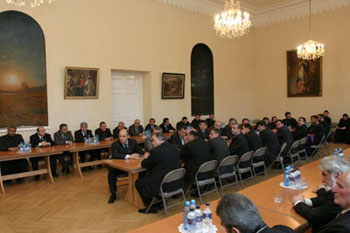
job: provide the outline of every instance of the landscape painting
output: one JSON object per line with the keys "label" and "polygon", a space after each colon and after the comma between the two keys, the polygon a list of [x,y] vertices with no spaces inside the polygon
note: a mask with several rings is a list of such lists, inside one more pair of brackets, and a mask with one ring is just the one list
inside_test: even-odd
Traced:
{"label": "landscape painting", "polygon": [[45,41],[43,32],[39,24],[31,17],[23,13],[15,11],[5,11],[0,14],[0,95],[0,128],[4,128],[10,125],[20,127],[41,125],[48,126],[47,90],[46,79],[46,64]]}
{"label": "landscape painting", "polygon": [[304,60],[298,58],[296,50],[291,51],[287,51],[287,78],[288,86],[287,84],[288,92],[288,97],[313,97],[322,96],[322,57],[315,60]]}

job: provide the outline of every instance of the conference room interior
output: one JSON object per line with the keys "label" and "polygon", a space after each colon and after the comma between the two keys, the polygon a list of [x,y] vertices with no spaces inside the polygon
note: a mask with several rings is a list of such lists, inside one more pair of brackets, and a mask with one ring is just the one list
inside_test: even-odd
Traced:
{"label": "conference room interior", "polygon": [[[314,157],[294,163],[295,167],[311,166],[314,170],[311,174],[320,178],[319,162],[323,157],[333,154],[334,149],[342,148],[348,158],[350,145],[344,142],[334,142],[336,128],[344,113],[348,113],[350,98],[346,89],[350,85],[348,59],[350,46],[346,44],[350,35],[350,30],[347,23],[350,18],[350,0],[322,0],[313,2],[312,19],[312,33],[309,32],[309,1],[277,0],[240,0],[243,10],[251,11],[252,25],[248,33],[240,38],[220,38],[213,28],[214,14],[222,12],[225,1],[177,0],[166,1],[160,0],[60,0],[37,7],[10,5],[0,0],[0,28],[4,28],[3,14],[14,11],[22,13],[34,20],[40,27],[44,36],[46,101],[46,124],[22,126],[23,115],[17,114],[12,120],[8,117],[15,108],[1,98],[7,94],[5,80],[9,73],[1,71],[5,66],[0,64],[0,119],[1,123],[0,136],[6,135],[8,126],[17,126],[17,132],[28,142],[31,135],[36,134],[38,126],[43,126],[53,138],[63,122],[72,133],[80,129],[82,122],[86,122],[93,134],[103,121],[112,132],[121,120],[128,129],[138,118],[144,128],[152,117],[159,126],[166,117],[174,127],[185,115],[190,123],[199,113],[201,120],[206,120],[211,113],[225,128],[230,118],[236,118],[239,124],[246,117],[253,126],[265,117],[275,116],[283,121],[286,112],[291,112],[293,118],[305,117],[309,125],[311,116],[321,114],[328,109],[331,120],[331,137]],[[148,224],[160,224],[157,232],[165,228],[169,232],[178,232],[177,228],[169,231],[165,225],[175,219],[174,227],[183,223],[175,216],[182,215],[184,204],[168,209],[168,217],[161,211],[155,214],[144,214],[137,212],[140,207],[136,202],[126,198],[130,191],[127,177],[118,181],[118,199],[112,204],[107,203],[110,196],[107,176],[110,164],[97,159],[91,166],[79,164],[79,153],[83,149],[75,147],[71,150],[73,157],[69,175],[62,171],[62,164],[57,160],[57,178],[43,173],[38,181],[33,174],[19,182],[4,182],[4,192],[0,194],[0,232],[97,232],[152,232],[153,225],[147,228]],[[309,33],[312,38],[325,44],[325,53],[319,63],[319,89],[317,93],[297,94],[290,86],[289,53],[309,39]],[[97,71],[95,96],[86,98],[67,93],[67,80],[71,70],[86,70],[91,73]],[[248,189],[280,177],[283,183],[283,169],[268,168],[268,177],[259,174],[256,180],[249,180],[239,188],[235,185],[224,189],[225,194],[239,192],[247,196],[252,195]],[[303,222],[298,232],[311,232],[310,227],[294,215],[286,217],[266,210],[257,205],[267,223],[282,224],[294,223],[289,227],[296,227]],[[172,76],[182,80],[179,96],[169,98],[165,89],[166,79]],[[202,203],[219,201],[223,194],[218,185],[219,197],[214,193],[204,196]],[[105,151],[101,158],[106,160],[111,153],[111,141],[108,145],[100,144],[96,148]],[[293,211],[289,200],[292,196],[284,193],[283,207],[290,205],[289,211]],[[188,193],[185,200],[195,199],[199,204],[199,198]],[[45,169],[48,160],[41,160],[38,167]],[[275,195],[281,188],[277,185],[270,191]],[[224,232],[224,228],[217,222],[218,232]],[[168,203],[175,203],[178,199],[170,199]],[[0,54],[1,60],[9,59]],[[12,40],[9,36],[0,39]],[[15,110],[28,107],[22,105]],[[201,83],[204,75],[206,84]],[[144,138],[134,138],[143,142]],[[314,188],[308,187],[308,192]]]}

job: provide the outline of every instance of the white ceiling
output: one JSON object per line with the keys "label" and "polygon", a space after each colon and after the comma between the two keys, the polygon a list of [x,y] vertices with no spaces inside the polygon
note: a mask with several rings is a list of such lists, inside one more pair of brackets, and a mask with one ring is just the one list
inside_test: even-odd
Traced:
{"label": "white ceiling", "polygon": [[[309,0],[240,0],[242,10],[250,12],[253,26],[257,27],[281,22],[308,15]],[[177,7],[212,16],[223,11],[225,0],[157,0],[158,2],[162,2]],[[312,12],[314,13],[326,11],[337,8],[350,6],[350,0],[312,0]]]}

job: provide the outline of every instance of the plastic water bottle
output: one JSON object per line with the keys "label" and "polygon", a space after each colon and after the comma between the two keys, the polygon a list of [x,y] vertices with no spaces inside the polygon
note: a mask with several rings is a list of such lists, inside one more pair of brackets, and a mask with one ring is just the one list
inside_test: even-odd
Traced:
{"label": "plastic water bottle", "polygon": [[287,167],[286,168],[284,172],[284,186],[286,186],[286,187],[290,185],[290,181],[289,183],[290,177],[290,168],[289,166]]}
{"label": "plastic water bottle", "polygon": [[190,210],[188,214],[187,215],[187,232],[190,233],[195,233],[196,231],[196,215],[194,211],[194,209],[190,208]]}
{"label": "plastic water bottle", "polygon": [[212,212],[210,208],[210,204],[208,201],[206,204],[206,207],[203,212],[203,217],[202,232],[210,232],[212,227]]}
{"label": "plastic water bottle", "polygon": [[203,214],[201,210],[200,211],[200,206],[198,205],[197,204],[195,212],[196,216],[196,231],[197,233],[201,233],[202,231],[202,230]]}
{"label": "plastic water bottle", "polygon": [[95,137],[95,143],[98,144],[99,142],[99,136],[97,134]]}
{"label": "plastic water bottle", "polygon": [[339,149],[338,157],[342,158],[343,159],[344,159],[344,155],[343,150],[344,149],[340,148]]}
{"label": "plastic water bottle", "polygon": [[191,208],[195,210],[196,208],[196,202],[193,198],[191,201],[190,208]]}
{"label": "plastic water bottle", "polygon": [[187,228],[187,214],[189,213],[190,209],[190,203],[191,202],[187,201],[185,202],[185,206],[183,210],[183,227],[185,231],[189,230]]}
{"label": "plastic water bottle", "polygon": [[338,149],[334,149],[334,156],[338,156]]}
{"label": "plastic water bottle", "polygon": [[27,146],[27,151],[30,152],[32,151],[32,148],[31,143],[28,143]]}

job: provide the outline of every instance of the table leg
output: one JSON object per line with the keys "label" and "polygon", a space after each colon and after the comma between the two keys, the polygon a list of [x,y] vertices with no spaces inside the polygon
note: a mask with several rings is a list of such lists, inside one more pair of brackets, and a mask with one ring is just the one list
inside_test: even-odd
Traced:
{"label": "table leg", "polygon": [[54,180],[52,175],[50,163],[50,155],[46,156],[45,157],[45,161],[46,167],[48,174],[47,172],[47,177],[52,184],[54,184]]}
{"label": "table leg", "polygon": [[73,159],[75,174],[81,177],[82,178],[83,178],[83,174],[82,174],[79,162],[79,152],[73,152]]}
{"label": "table leg", "polygon": [[131,203],[135,205],[139,208],[145,208],[144,205],[144,204],[139,194],[136,189],[135,182],[138,178],[139,174],[137,173],[133,173],[129,172],[128,174],[129,180],[128,185],[128,189],[126,194],[125,199],[126,200]]}
{"label": "table leg", "polygon": [[2,178],[1,171],[1,166],[0,169],[0,184],[1,192],[4,193],[5,193],[5,191]]}

